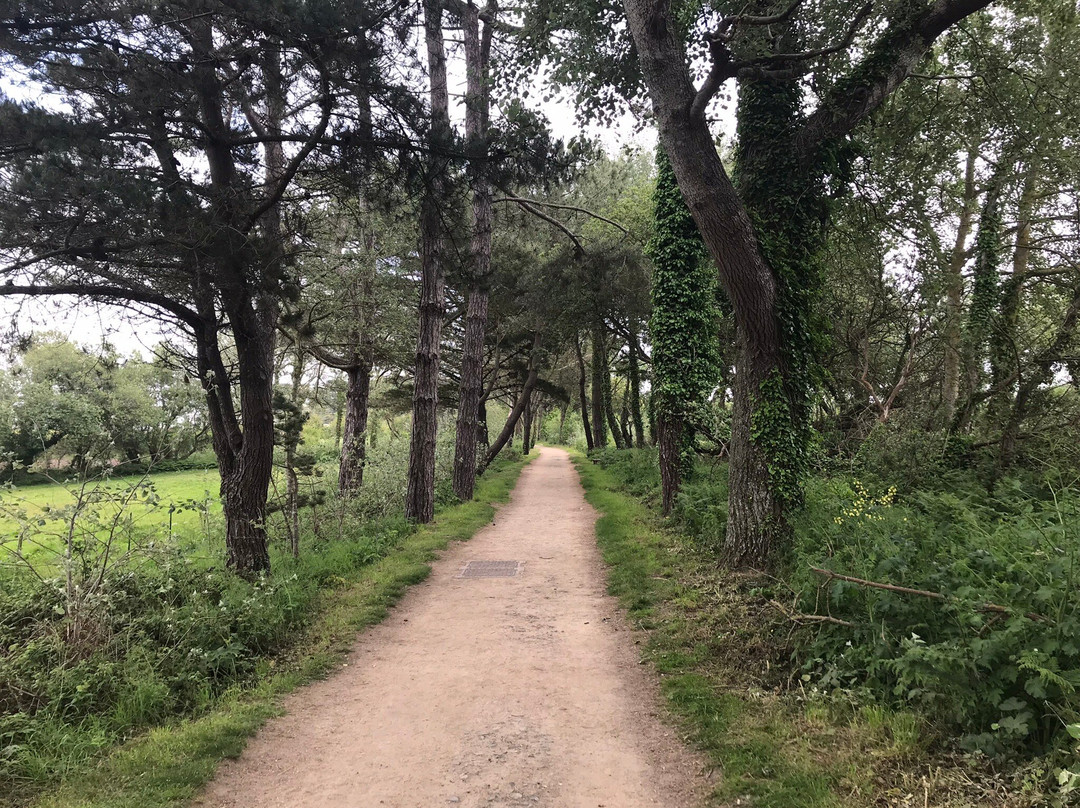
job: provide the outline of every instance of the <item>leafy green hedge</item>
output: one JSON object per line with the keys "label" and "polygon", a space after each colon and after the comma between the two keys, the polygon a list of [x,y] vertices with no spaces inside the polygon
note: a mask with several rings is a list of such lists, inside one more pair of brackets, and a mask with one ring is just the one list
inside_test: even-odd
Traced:
{"label": "leafy green hedge", "polygon": [[[1080,493],[1062,488],[1049,501],[1039,501],[1018,491],[997,497],[914,491],[898,495],[895,489],[869,491],[855,479],[816,480],[808,491],[807,508],[797,524],[790,584],[801,594],[799,608],[843,620],[853,625],[825,624],[803,638],[803,665],[820,688],[861,690],[879,701],[918,708],[944,730],[961,735],[963,747],[996,755],[1027,749],[1042,751],[1065,739],[1064,728],[1080,718]],[[812,567],[826,568],[849,577],[934,593],[937,597],[890,590],[815,574]]]}
{"label": "leafy green hedge", "polygon": [[[939,739],[958,738],[962,748],[998,756],[1065,750],[1072,764],[1070,728],[1080,721],[1080,491],[1044,487],[1042,499],[1031,485],[1002,485],[994,497],[976,487],[906,492],[878,484],[872,491],[850,476],[812,479],[807,488],[806,505],[797,520],[784,575],[760,594],[797,614],[822,616],[839,622],[809,622],[795,634],[794,670],[810,686],[843,699],[919,711],[938,731]],[[672,522],[703,548],[716,547],[722,539],[726,514],[726,467],[700,463],[681,492]],[[657,502],[659,482],[654,452],[609,451],[592,455],[629,493],[646,502]],[[813,573],[815,566],[852,578],[935,593],[938,597],[893,591]]]}

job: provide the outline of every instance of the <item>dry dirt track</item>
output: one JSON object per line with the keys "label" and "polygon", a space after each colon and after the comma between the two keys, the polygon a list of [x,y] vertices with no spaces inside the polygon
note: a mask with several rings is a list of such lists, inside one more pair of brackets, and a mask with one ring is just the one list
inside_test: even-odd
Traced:
{"label": "dry dirt track", "polygon": [[[695,803],[701,766],[660,719],[656,687],[613,600],[604,594],[603,569],[594,540],[595,511],[588,505],[567,454],[545,447],[523,473],[510,502],[481,533],[447,550],[426,582],[413,588],[383,623],[361,636],[346,666],[330,678],[296,692],[286,703],[288,714],[269,723],[238,760],[225,763],[196,805],[225,808],[435,808],[452,804],[464,808],[644,808],[687,808]],[[468,579],[457,577],[468,560],[524,560],[519,577]]]}

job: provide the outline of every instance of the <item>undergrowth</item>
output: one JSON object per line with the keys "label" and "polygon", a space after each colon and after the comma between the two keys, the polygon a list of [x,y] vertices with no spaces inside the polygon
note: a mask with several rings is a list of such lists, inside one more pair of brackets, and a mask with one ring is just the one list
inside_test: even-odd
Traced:
{"label": "undergrowth", "polygon": [[[917,507],[901,492],[861,490],[853,482],[817,481],[810,488],[788,568],[775,576],[727,572],[717,564],[715,550],[722,536],[726,503],[726,471],[722,464],[700,465],[684,487],[674,516],[665,522],[658,517],[659,481],[650,451],[606,451],[578,460],[590,501],[603,513],[597,533],[610,569],[610,584],[640,628],[649,632],[649,654],[659,670],[670,705],[720,771],[715,803],[763,806],[1026,806],[1071,804],[1070,768],[1080,761],[1069,732],[1076,698],[1071,688],[1072,646],[1064,637],[1077,600],[1066,588],[1064,537],[1052,526],[1070,522],[1062,502],[1008,514],[1006,505],[958,517],[967,504],[944,505],[937,494]],[[898,583],[938,588],[948,599],[907,595],[824,578],[808,568],[828,565],[852,577],[885,580],[903,570]],[[990,555],[981,566],[962,560],[978,546]],[[1007,612],[979,611],[987,600],[1007,605]],[[1029,731],[1018,732],[1009,715],[1031,722]],[[912,652],[907,669],[889,662]],[[881,537],[899,534],[902,525],[909,544]],[[920,644],[910,638],[915,619],[920,623]],[[1037,608],[1054,622],[1023,615]],[[974,648],[989,654],[982,670]],[[1018,530],[1035,519],[1034,535]],[[957,591],[964,578],[973,591]]]}
{"label": "undergrowth", "polygon": [[395,517],[343,521],[341,537],[308,541],[299,560],[279,551],[273,555],[273,576],[248,581],[179,556],[136,567],[113,566],[93,602],[85,604],[76,639],[65,611],[63,582],[8,575],[0,592],[0,805],[25,805],[37,795],[42,806],[161,806],[182,804],[210,776],[221,757],[238,754],[246,737],[277,710],[274,697],[330,669],[350,644],[357,630],[379,620],[409,585],[426,577],[433,554],[452,540],[467,538],[493,516],[491,503],[507,499],[522,463],[504,458],[481,479],[474,502],[440,508],[434,524],[418,528]]}

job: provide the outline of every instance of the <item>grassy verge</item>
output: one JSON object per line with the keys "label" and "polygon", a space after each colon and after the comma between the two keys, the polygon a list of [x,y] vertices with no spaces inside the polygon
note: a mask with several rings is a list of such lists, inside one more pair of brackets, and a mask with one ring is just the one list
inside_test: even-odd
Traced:
{"label": "grassy verge", "polygon": [[431,570],[429,564],[450,541],[467,539],[494,517],[494,503],[506,502],[524,463],[520,460],[493,468],[479,482],[475,500],[440,511],[434,523],[415,531],[384,557],[363,569],[354,581],[320,595],[316,616],[286,656],[265,663],[255,684],[229,691],[201,716],[154,729],[117,749],[96,765],[70,774],[54,790],[34,803],[37,808],[152,808],[185,805],[213,774],[221,759],[239,754],[247,739],[269,718],[279,713],[279,697],[304,683],[328,673],[350,647],[358,631],[380,621],[409,586],[423,580]]}
{"label": "grassy verge", "polygon": [[620,599],[633,623],[647,633],[647,654],[658,671],[667,703],[695,744],[707,754],[719,774],[711,805],[750,805],[759,808],[827,808],[831,806],[1021,806],[1047,804],[981,771],[978,784],[966,776],[966,763],[928,754],[923,729],[914,715],[854,704],[836,704],[805,688],[791,666],[790,623],[776,612],[762,593],[778,582],[726,572],[716,564],[715,555],[663,523],[647,505],[650,497],[579,454],[575,458],[589,502],[602,514],[597,524],[598,541],[609,569],[609,590]]}

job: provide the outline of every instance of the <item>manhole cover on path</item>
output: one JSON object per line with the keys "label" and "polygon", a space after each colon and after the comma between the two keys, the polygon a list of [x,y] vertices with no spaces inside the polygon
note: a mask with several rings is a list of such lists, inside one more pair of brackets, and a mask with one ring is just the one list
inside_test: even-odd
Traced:
{"label": "manhole cover on path", "polygon": [[480,578],[513,577],[518,576],[524,566],[524,562],[516,561],[501,561],[480,560],[467,562],[458,577],[463,578]]}

